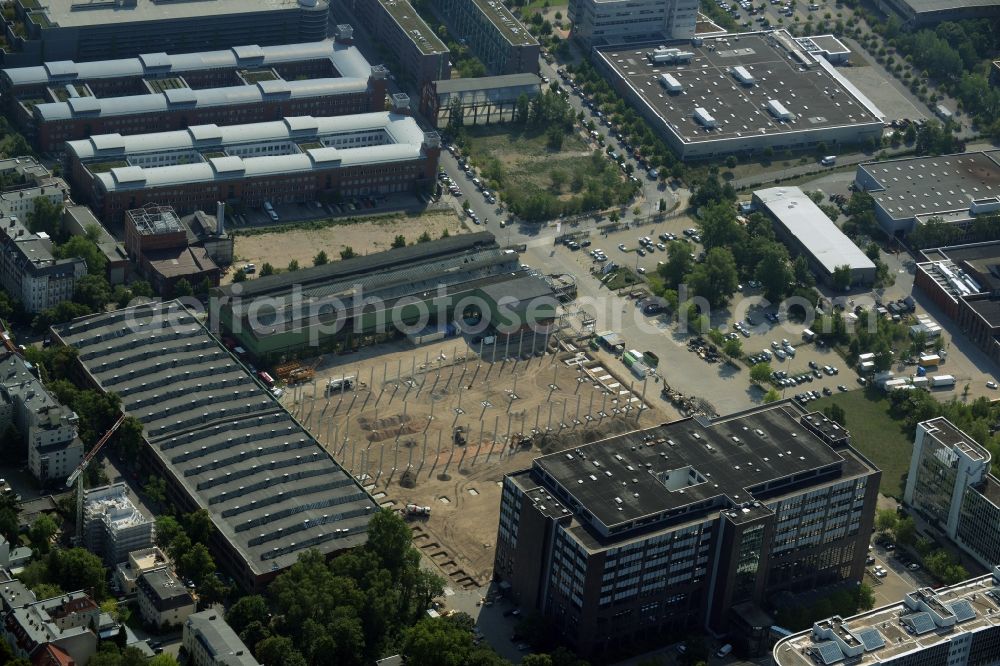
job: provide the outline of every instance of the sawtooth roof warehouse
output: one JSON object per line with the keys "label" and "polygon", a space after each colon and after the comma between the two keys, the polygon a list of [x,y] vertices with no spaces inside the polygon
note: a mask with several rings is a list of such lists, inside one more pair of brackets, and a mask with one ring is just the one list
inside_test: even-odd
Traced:
{"label": "sawtooth roof warehouse", "polygon": [[595,50],[595,61],[615,88],[646,118],[682,159],[700,159],[729,154],[816,147],[825,142],[832,153],[839,144],[856,144],[880,138],[884,128],[883,113],[821,55],[809,53],[784,30],[695,40],[668,49],[656,44],[602,47]]}

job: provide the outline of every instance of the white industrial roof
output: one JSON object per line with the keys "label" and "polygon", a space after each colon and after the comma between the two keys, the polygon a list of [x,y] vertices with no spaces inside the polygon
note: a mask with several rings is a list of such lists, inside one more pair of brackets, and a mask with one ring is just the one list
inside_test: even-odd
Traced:
{"label": "white industrial roof", "polygon": [[355,47],[336,43],[331,39],[322,41],[262,47],[253,45],[215,51],[168,55],[163,53],[145,54],[132,58],[86,62],[54,61],[37,66],[3,69],[3,74],[15,86],[36,84],[42,85],[79,79],[114,78],[154,74],[161,76],[166,72],[181,74],[188,71],[230,67],[269,67],[283,63],[329,58],[338,72],[345,77],[369,78],[372,67]]}
{"label": "white industrial roof", "polygon": [[850,240],[810,198],[799,187],[777,187],[755,191],[754,195],[779,223],[806,248],[831,275],[837,266],[848,265],[852,270],[865,269],[874,270],[875,265],[854,242]]}
{"label": "white industrial roof", "polygon": [[269,81],[256,84],[194,90],[187,88],[169,89],[162,93],[106,98],[82,97],[70,99],[66,102],[46,103],[35,106],[35,117],[44,122],[67,120],[82,115],[93,117],[109,117],[166,112],[175,107],[201,108],[262,103],[273,97],[298,99],[367,91],[367,79],[349,77],[300,80],[296,81]]}
{"label": "white industrial roof", "polygon": [[[192,126],[184,130],[122,136],[116,134],[95,136],[66,143],[67,151],[82,161],[107,157],[172,150],[203,148],[215,144],[222,148],[230,145],[309,138],[379,129],[386,132],[393,143],[420,146],[424,139],[423,132],[411,117],[386,111],[334,117],[291,117],[281,120],[250,124],[221,126],[213,125]],[[300,131],[309,123],[315,123],[315,129],[308,132]]]}

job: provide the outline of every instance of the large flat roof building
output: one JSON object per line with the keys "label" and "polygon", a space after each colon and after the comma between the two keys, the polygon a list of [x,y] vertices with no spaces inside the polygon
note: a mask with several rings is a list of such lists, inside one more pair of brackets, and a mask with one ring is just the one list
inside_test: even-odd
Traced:
{"label": "large flat roof building", "polygon": [[167,52],[178,53],[202,50],[208,44],[223,48],[249,43],[269,45],[323,40],[328,36],[329,0],[204,0],[197,2],[176,2],[168,0],[123,0],[116,2],[79,2],[75,0],[18,0],[13,4],[14,16],[7,23],[20,24],[19,29],[7,32],[18,37],[3,53],[3,65],[19,67],[50,61],[73,60],[83,61],[134,56],[148,51],[150,43]]}
{"label": "large flat roof building", "polygon": [[76,191],[106,219],[119,223],[127,211],[150,203],[173,207],[181,216],[198,210],[215,210],[217,202],[236,202],[255,208],[267,201],[274,203],[314,201],[322,195],[354,196],[416,191],[435,182],[441,141],[436,133],[423,133],[413,118],[393,111],[334,117],[301,116],[260,123],[219,126],[214,124],[191,126],[184,130],[132,135],[108,134],[66,143],[66,165]]}
{"label": "large flat roof building", "polygon": [[938,156],[905,158],[857,165],[855,184],[858,188],[871,194],[876,206],[876,218],[887,233],[903,235],[934,216],[967,231],[977,215],[993,215],[1000,212],[1000,151],[982,151]]}
{"label": "large flat roof building", "polygon": [[1000,241],[995,241],[957,246],[922,250],[922,260],[917,263],[914,284],[921,289],[950,317],[959,325],[963,333],[995,362],[1000,364]]}
{"label": "large flat roof building", "polygon": [[836,616],[815,622],[812,628],[781,639],[773,648],[772,656],[776,666],[835,666],[849,664],[861,666],[984,666],[996,663],[1000,641],[1000,568],[994,566],[992,574],[937,589],[921,588],[906,594],[901,601],[846,618]]}
{"label": "large flat roof building", "polygon": [[178,301],[147,304],[83,318],[53,328],[57,341],[77,348],[83,372],[96,387],[119,394],[125,411],[143,422],[146,443],[142,458],[152,473],[167,479],[169,499],[183,511],[207,509],[214,527],[210,543],[218,561],[245,589],[258,590],[297,560],[299,553],[312,547],[326,554],[364,544],[368,521],[378,507],[374,500],[229,352]]}
{"label": "large flat roof building", "polygon": [[1000,15],[1000,3],[996,0],[877,0],[876,5],[883,11],[892,10],[908,24],[913,27],[933,26],[944,21],[957,21],[971,19],[994,19]]}
{"label": "large flat roof building", "polygon": [[785,242],[795,254],[802,254],[808,259],[811,268],[821,280],[830,284],[836,268],[847,265],[851,270],[851,285],[864,285],[874,283],[876,267],[863,251],[835,225],[833,221],[798,187],[775,187],[753,192],[753,201],[766,212],[773,221],[779,238]]}
{"label": "large flat roof building", "polygon": [[218,314],[220,327],[235,338],[254,357],[265,362],[293,356],[300,350],[311,346],[319,351],[333,348],[351,338],[385,339],[401,335],[418,322],[443,326],[465,315],[465,307],[478,309],[484,323],[496,326],[517,326],[507,319],[515,317],[523,324],[543,325],[552,319],[558,304],[549,285],[541,278],[520,267],[518,253],[500,248],[491,232],[460,235],[348,259],[280,275],[264,277],[222,288],[223,299]]}
{"label": "large flat roof building", "polygon": [[752,33],[690,41],[668,48],[655,43],[600,47],[594,50],[595,61],[616,89],[642,114],[682,159],[704,159],[738,153],[758,153],[768,148],[774,151],[814,149],[823,144],[833,153],[838,146],[859,144],[882,137],[883,113],[820,54],[809,54],[785,30],[762,33]]}
{"label": "large flat roof building", "polygon": [[63,142],[109,133],[133,134],[143,132],[154,124],[161,131],[182,129],[192,125],[262,122],[288,116],[333,116],[384,110],[387,71],[382,67],[371,67],[353,46],[328,40],[317,42],[264,47],[242,46],[220,51],[172,55],[163,53],[147,54],[134,58],[87,63],[57,62],[40,66],[1,70],[0,78],[17,125],[44,152],[61,151]]}
{"label": "large flat roof building", "polygon": [[543,613],[576,651],[595,655],[633,640],[707,627],[752,645],[762,640],[769,622],[761,622],[769,596],[784,591],[794,592],[861,579],[881,472],[849,446],[849,432],[820,414],[807,414],[790,402],[781,402],[714,419],[688,418],[620,435],[535,459],[530,469],[508,474],[504,479],[494,573],[516,602]]}
{"label": "large flat roof building", "polygon": [[182,129],[192,125],[250,123],[304,115],[331,116],[380,111],[384,108],[387,71],[382,67],[371,67],[353,46],[327,40],[313,43],[267,47],[245,46],[219,51],[188,54],[145,54],[137,58],[89,63],[57,62],[39,66],[2,70],[0,79],[19,126],[44,152],[61,150],[63,142],[105,133],[137,134],[154,125],[161,131]]}

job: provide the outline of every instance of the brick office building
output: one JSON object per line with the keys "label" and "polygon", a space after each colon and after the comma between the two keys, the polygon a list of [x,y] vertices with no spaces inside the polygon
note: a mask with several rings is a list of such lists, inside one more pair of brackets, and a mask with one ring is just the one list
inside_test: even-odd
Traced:
{"label": "brick office building", "polygon": [[385,107],[387,69],[370,65],[350,42],[351,26],[341,26],[342,40],[271,47],[246,46],[220,51],[178,55],[148,54],[129,59],[88,63],[61,62],[0,71],[0,87],[18,127],[44,152],[60,150],[64,141],[111,133],[129,134],[142,132],[153,126],[165,131],[212,123],[225,124],[260,122],[301,115],[332,116],[382,111]]}
{"label": "brick office building", "polygon": [[[312,202],[319,199],[418,191],[435,183],[441,141],[437,133],[424,133],[412,118],[394,111],[337,117],[291,117],[271,122],[230,126],[202,125],[179,131],[123,136],[114,133],[66,143],[66,167],[78,197],[88,201],[103,218],[117,223],[127,211],[152,203],[173,207],[180,216],[198,210],[215,210],[217,202],[237,202],[254,209],[266,203]],[[399,111],[408,100],[397,100]]]}
{"label": "brick office building", "polygon": [[862,579],[881,472],[850,446],[849,432],[818,413],[807,414],[789,400],[710,420],[694,417],[620,435],[535,459],[530,469],[509,474],[504,478],[494,574],[516,603],[544,614],[576,652],[593,656],[624,644],[706,628],[727,635],[753,653],[767,644],[769,599],[781,592],[796,593],[844,583],[854,585]]}

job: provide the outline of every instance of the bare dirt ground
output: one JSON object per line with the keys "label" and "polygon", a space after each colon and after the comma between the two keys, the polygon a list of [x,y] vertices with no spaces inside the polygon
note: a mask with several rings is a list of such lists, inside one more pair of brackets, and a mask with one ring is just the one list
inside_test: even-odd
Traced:
{"label": "bare dirt ground", "polygon": [[[605,365],[579,350],[518,359],[513,348],[507,361],[501,358],[504,347],[498,345],[497,361],[491,362],[492,348],[483,348],[483,362],[461,337],[414,348],[403,342],[348,356],[321,359],[315,383],[290,389],[282,401],[349,471],[359,478],[384,506],[401,509],[408,503],[431,507],[431,517],[412,521],[415,544],[439,568],[450,585],[470,588],[488,582],[491,577],[503,474],[529,467],[535,457],[638,427],[646,427],[677,417],[656,398],[659,388],[650,379],[646,387],[646,410],[639,410],[644,383],[635,379],[619,364]],[[353,390],[324,395],[328,380],[353,376],[358,382]],[[461,428],[462,443],[455,440],[456,428]]]}
{"label": "bare dirt ground", "polygon": [[[312,266],[313,258],[321,251],[325,251],[331,261],[339,260],[341,250],[349,246],[358,254],[362,254],[387,250],[397,235],[403,235],[409,243],[414,243],[425,231],[434,239],[440,238],[446,229],[452,236],[465,231],[455,212],[444,211],[412,216],[402,213],[391,218],[335,225],[320,229],[296,229],[285,231],[278,230],[256,235],[236,235],[234,253],[236,258],[233,265],[237,268],[248,262],[256,264],[258,269],[266,261],[278,269],[284,269],[294,259],[302,267]],[[223,277],[223,284],[231,281],[233,271]]]}

